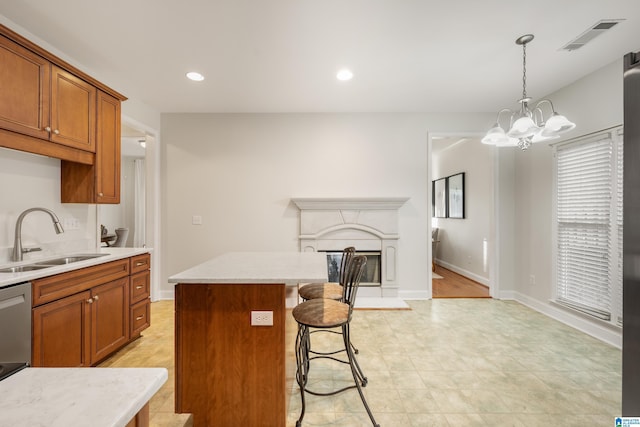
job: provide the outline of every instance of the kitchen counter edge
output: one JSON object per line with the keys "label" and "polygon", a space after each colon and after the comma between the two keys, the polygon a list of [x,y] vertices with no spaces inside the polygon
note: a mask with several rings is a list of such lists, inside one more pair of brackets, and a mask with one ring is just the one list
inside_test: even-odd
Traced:
{"label": "kitchen counter edge", "polygon": [[99,257],[64,265],[49,267],[44,269],[17,273],[0,273],[0,288],[7,287],[16,284],[80,269],[110,262],[146,253],[152,253],[152,248],[121,248],[108,247],[100,249],[54,255],[36,259],[25,261],[18,263],[12,263],[1,266],[5,267],[31,264],[37,262],[41,262],[52,259],[80,254],[105,254]]}

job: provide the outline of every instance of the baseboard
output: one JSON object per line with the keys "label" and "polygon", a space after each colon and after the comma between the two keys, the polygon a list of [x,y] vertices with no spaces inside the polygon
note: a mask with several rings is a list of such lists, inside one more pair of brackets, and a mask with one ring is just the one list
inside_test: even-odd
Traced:
{"label": "baseboard", "polygon": [[516,291],[510,291],[512,298],[503,298],[506,299],[512,299],[524,305],[549,317],[576,329],[613,346],[620,349],[622,348],[622,332],[609,329],[609,328],[596,324],[588,319],[583,318],[558,307],[542,302]]}
{"label": "baseboard", "polygon": [[483,277],[459,267],[436,258],[436,264],[456,273],[475,281],[485,286],[490,287],[490,283],[488,278]]}
{"label": "baseboard", "polygon": [[159,296],[158,300],[174,300],[175,298],[175,292],[173,288],[170,290],[162,290],[159,292]]}

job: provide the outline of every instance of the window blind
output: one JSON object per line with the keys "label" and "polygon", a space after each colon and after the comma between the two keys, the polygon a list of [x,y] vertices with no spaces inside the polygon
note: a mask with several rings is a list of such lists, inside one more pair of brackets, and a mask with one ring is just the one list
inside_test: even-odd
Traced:
{"label": "window blind", "polygon": [[567,306],[603,320],[617,323],[621,319],[622,285],[622,163],[621,138],[616,138],[614,132],[605,132],[601,134],[556,147],[556,196],[555,205],[557,257],[556,262],[556,302]]}

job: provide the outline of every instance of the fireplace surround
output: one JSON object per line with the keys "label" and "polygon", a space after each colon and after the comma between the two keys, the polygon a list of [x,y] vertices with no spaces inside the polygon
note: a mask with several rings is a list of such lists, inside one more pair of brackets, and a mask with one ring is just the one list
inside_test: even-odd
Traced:
{"label": "fireplace surround", "polygon": [[380,252],[380,285],[372,284],[362,287],[359,291],[359,295],[365,297],[397,297],[399,288],[399,240],[398,211],[409,198],[405,197],[387,198],[293,198],[292,202],[300,209],[300,251],[305,252],[338,252],[349,246],[354,246],[358,252]]}

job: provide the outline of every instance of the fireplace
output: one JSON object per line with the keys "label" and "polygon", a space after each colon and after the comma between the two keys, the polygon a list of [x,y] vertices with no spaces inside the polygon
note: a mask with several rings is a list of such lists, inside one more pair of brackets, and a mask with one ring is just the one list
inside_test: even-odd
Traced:
{"label": "fireplace", "polygon": [[[367,257],[367,262],[360,282],[360,286],[381,286],[381,269],[380,265],[381,261],[381,251],[356,251],[355,255],[363,255]],[[343,254],[342,250],[338,251],[323,251],[327,253],[328,282],[339,282],[339,271]]]}
{"label": "fireplace", "polygon": [[[300,210],[300,252],[327,252],[328,257],[336,253],[340,254],[345,247],[354,246],[357,252],[367,255],[367,267],[370,271],[369,276],[361,281],[362,287],[358,296],[377,297],[397,297],[399,286],[399,243],[398,210],[409,198],[293,198],[293,202]],[[332,262],[328,259],[328,268]]]}

